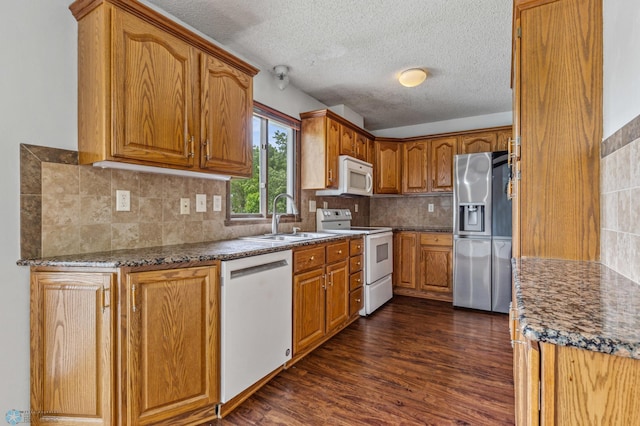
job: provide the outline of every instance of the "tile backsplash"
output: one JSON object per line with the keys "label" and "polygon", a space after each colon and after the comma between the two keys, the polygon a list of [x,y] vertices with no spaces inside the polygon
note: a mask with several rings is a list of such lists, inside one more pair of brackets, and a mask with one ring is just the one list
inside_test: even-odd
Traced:
{"label": "tile backsplash", "polygon": [[[452,228],[453,220],[453,213],[452,208],[453,202],[453,198],[451,194],[446,195],[432,196],[396,197],[375,197],[371,199],[370,216],[370,226],[414,227]],[[429,204],[433,204],[433,212],[428,211]]]}
{"label": "tile backsplash", "polygon": [[[615,141],[618,145],[615,150],[602,150],[607,155],[601,159],[601,215],[602,219],[601,238],[601,262],[611,268],[640,284],[640,139],[636,133],[634,140],[623,143]],[[629,134],[629,128],[625,125],[621,134]],[[612,141],[608,140],[604,142],[605,146]],[[620,134],[615,137],[619,139]]]}

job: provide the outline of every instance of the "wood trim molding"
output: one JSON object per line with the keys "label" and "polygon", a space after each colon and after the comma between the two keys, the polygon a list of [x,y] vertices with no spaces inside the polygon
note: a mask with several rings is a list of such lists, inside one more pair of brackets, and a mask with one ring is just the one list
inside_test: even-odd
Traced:
{"label": "wood trim molding", "polygon": [[370,133],[366,130],[361,128],[349,121],[343,117],[328,109],[321,109],[323,110],[318,110],[301,113],[300,114],[301,119],[321,117],[327,117],[359,133],[364,135],[368,138],[373,140],[376,137]]}
{"label": "wood trim molding", "polygon": [[240,59],[234,56],[205,38],[187,29],[168,17],[136,1],[128,0],[78,0],[69,6],[69,8],[74,16],[78,21],[98,7],[105,4],[109,4],[134,15],[139,18],[184,41],[192,45],[200,50],[213,56],[233,67],[251,76],[255,76],[259,71],[259,69]]}
{"label": "wood trim molding", "polygon": [[491,132],[511,131],[512,125],[507,126],[503,126],[487,128],[468,130],[463,131],[434,134],[417,136],[405,138],[391,138],[379,137],[375,138],[375,142],[409,142],[418,141],[426,139],[431,139],[461,136],[480,133]]}

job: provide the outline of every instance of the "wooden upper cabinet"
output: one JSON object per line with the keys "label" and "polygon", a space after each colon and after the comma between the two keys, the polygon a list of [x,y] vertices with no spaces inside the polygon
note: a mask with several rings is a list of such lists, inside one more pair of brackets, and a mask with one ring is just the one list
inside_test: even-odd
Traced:
{"label": "wooden upper cabinet", "polygon": [[506,131],[501,131],[497,133],[497,139],[496,144],[492,151],[507,151],[509,142],[512,137],[512,131],[510,130],[504,130]]}
{"label": "wooden upper cabinet", "polygon": [[179,165],[189,167],[194,165],[194,144],[195,130],[193,85],[197,85],[197,69],[192,68],[197,64],[197,51],[190,45],[127,13],[116,10],[114,16],[113,74],[115,109],[115,138],[113,146],[113,156],[155,163]]}
{"label": "wooden upper cabinet", "polygon": [[430,192],[449,192],[453,191],[453,164],[456,153],[457,138],[451,136],[450,138],[436,139],[431,141],[430,146],[430,165],[431,173]]}
{"label": "wooden upper cabinet", "polygon": [[370,141],[371,140],[364,135],[356,132],[355,135],[355,148],[354,155],[355,157],[364,161],[367,161],[368,155],[367,151]]}
{"label": "wooden upper cabinet", "polygon": [[129,373],[128,389],[129,418],[123,423],[133,425],[148,425],[210,407],[213,412],[216,403],[220,402],[219,393],[219,320],[218,281],[219,271],[217,267],[191,268],[132,273],[126,276],[128,298],[126,304],[128,311],[127,333],[129,338],[126,343],[129,356],[126,368]]}
{"label": "wooden upper cabinet", "polygon": [[402,144],[402,159],[402,193],[421,193],[428,192],[428,165],[429,143],[426,141],[418,141],[416,142],[410,142]]}
{"label": "wooden upper cabinet", "polygon": [[[358,128],[340,116],[329,110],[317,110],[300,114],[301,120],[301,181],[302,189],[314,189],[337,188],[338,184],[338,155],[347,155],[364,160],[368,158],[369,145],[374,138],[365,131]],[[318,166],[324,163],[324,168]]]}
{"label": "wooden upper cabinet", "polygon": [[351,128],[340,125],[340,154],[343,155],[355,156],[355,132]]}
{"label": "wooden upper cabinet", "polygon": [[252,173],[252,107],[253,103],[252,84],[252,78],[244,73],[209,55],[203,55],[202,79],[201,134],[202,145],[201,156],[202,168],[232,175],[250,177]]}
{"label": "wooden upper cabinet", "polygon": [[397,194],[401,192],[401,171],[402,145],[397,142],[380,142],[376,141],[375,144],[375,192],[379,194]]}
{"label": "wooden upper cabinet", "polygon": [[80,164],[110,161],[236,176],[249,176],[251,172],[250,146],[252,109],[252,78],[258,70],[139,2],[124,2],[120,0],[78,0],[69,7],[78,21],[78,149]]}
{"label": "wooden upper cabinet", "polygon": [[496,133],[492,132],[490,133],[481,133],[462,136],[460,139],[460,145],[458,151],[459,154],[466,154],[486,152],[492,152],[497,142],[497,138]]}

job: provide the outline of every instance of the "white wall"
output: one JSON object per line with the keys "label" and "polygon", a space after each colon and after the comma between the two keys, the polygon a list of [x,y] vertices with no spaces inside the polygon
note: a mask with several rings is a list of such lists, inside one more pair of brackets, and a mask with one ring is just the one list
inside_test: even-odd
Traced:
{"label": "white wall", "polygon": [[76,23],[68,8],[70,0],[10,0],[3,2],[3,10],[0,19],[0,41],[2,53],[0,59],[0,134],[3,153],[0,158],[0,222],[3,226],[0,247],[0,268],[2,275],[0,282],[0,384],[0,419],[4,419],[5,413],[10,409],[29,410],[29,292],[28,269],[14,264],[19,258],[19,143],[27,143],[71,149],[76,148],[76,79]]}
{"label": "white wall", "polygon": [[604,47],[603,135],[604,140],[610,136],[627,123],[640,114],[640,56],[638,52],[640,44],[640,3],[636,0],[607,0],[603,2],[604,37],[603,41]]}

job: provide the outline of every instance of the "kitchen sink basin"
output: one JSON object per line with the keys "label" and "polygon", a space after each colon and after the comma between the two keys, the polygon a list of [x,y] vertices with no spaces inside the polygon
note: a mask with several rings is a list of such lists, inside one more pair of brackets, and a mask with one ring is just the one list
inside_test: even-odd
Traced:
{"label": "kitchen sink basin", "polygon": [[240,239],[253,241],[268,242],[277,242],[288,243],[308,240],[325,238],[333,235],[334,234],[324,233],[301,232],[293,234],[265,234],[253,236],[240,237]]}

